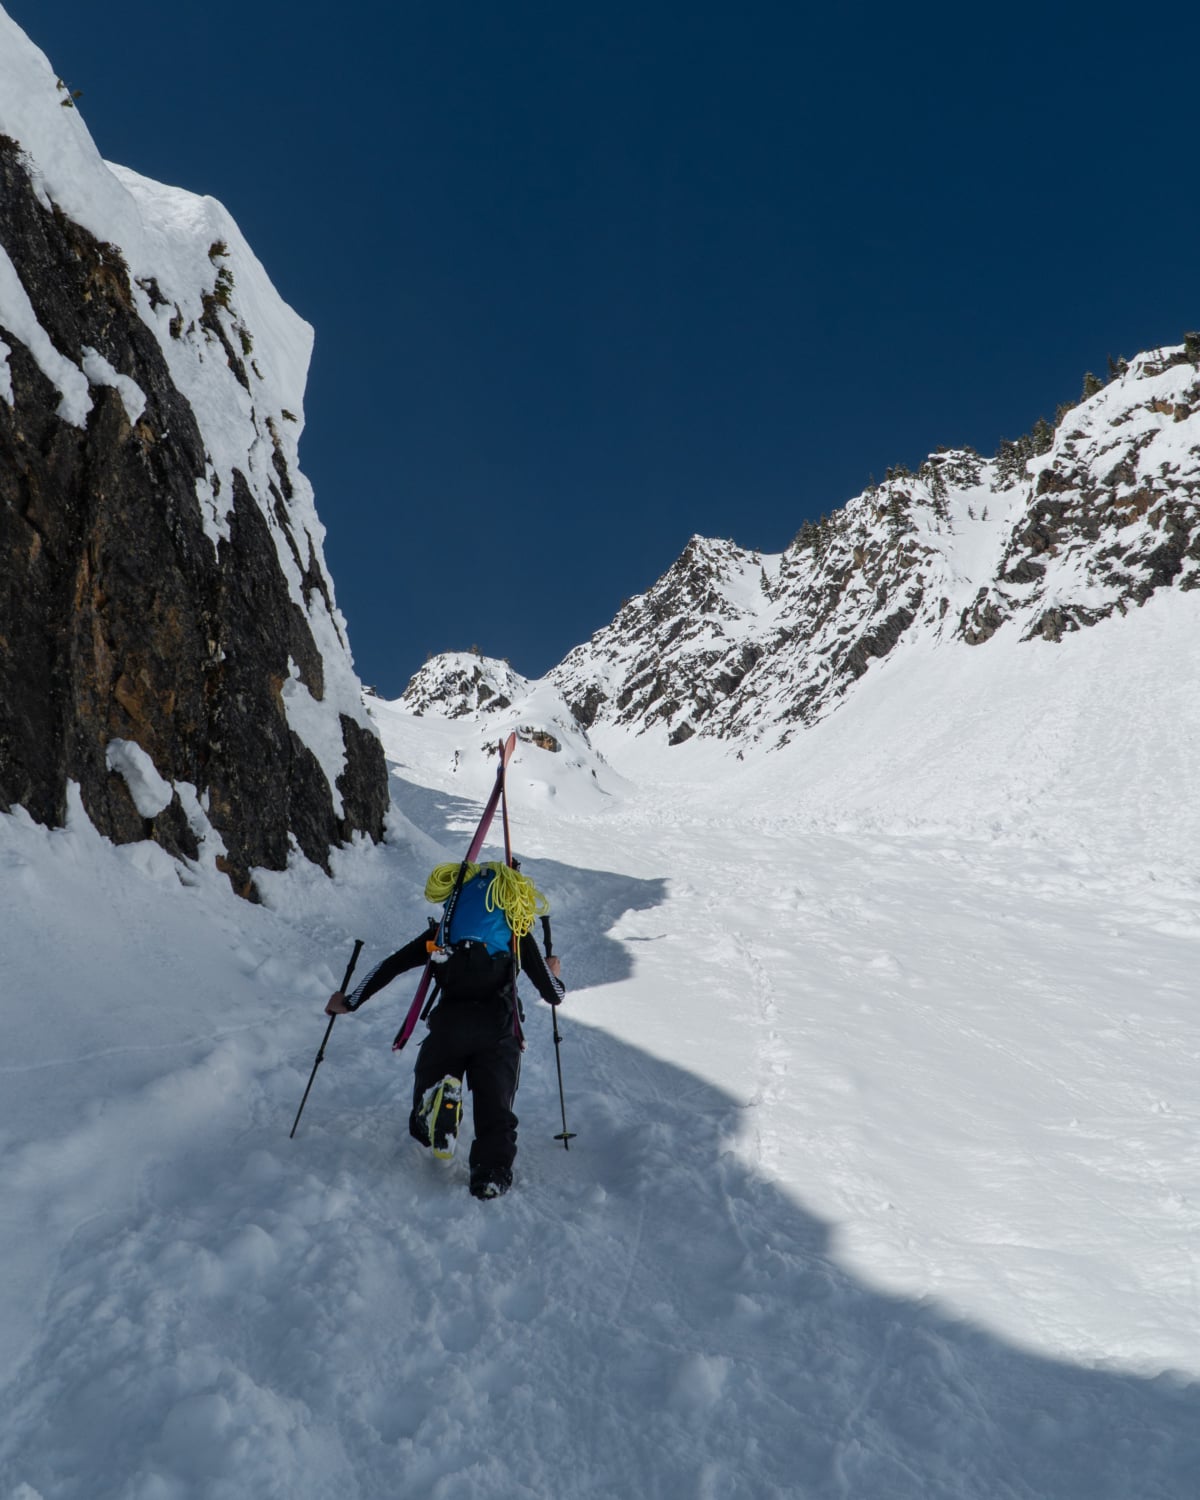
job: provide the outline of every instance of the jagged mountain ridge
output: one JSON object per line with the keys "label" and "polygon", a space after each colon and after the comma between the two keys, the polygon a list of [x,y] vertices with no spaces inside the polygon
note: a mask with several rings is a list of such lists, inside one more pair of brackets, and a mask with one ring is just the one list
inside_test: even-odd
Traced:
{"label": "jagged mountain ridge", "polygon": [[668,572],[548,674],[583,727],[608,724],[663,734],[673,744],[698,734],[779,744],[832,710],[872,662],[917,639],[983,645],[1001,628],[1051,640],[1143,603],[1158,589],[1200,587],[1200,340],[1191,336],[1183,346],[1152,350],[1125,364],[1111,381],[1062,416],[1043,453],[1026,455],[1015,445],[990,461],[967,449],[932,454],[916,474],[895,471],[818,524],[806,524],[783,554],[768,557],[727,542],[695,537]]}
{"label": "jagged mountain ridge", "polygon": [[174,855],[216,861],[241,893],[254,895],[254,868],[283,869],[294,850],[325,866],[330,848],[361,831],[380,839],[388,800],[382,749],[365,709],[322,551],[324,533],[297,456],[312,330],[284,304],[230,216],[216,201],[156,183],[102,161],[71,98],[43,55],[0,8],[0,566],[8,586],[0,598],[0,811],[19,805],[52,827],[66,819],[73,786],[94,826],[120,843],[151,837]]}
{"label": "jagged mountain ridge", "polygon": [[595,773],[605,760],[593,748],[586,733],[554,685],[546,679],[530,680],[515,671],[509,663],[472,652],[446,652],[432,657],[411,680],[394,707],[418,717],[429,715],[463,723],[460,752],[470,745],[490,758],[495,740],[512,728],[522,744],[556,757],[562,755],[562,765]]}

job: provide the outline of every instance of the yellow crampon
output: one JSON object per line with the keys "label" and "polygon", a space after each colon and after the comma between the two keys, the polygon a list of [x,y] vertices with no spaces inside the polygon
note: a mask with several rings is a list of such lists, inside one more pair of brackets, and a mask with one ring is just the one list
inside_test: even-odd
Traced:
{"label": "yellow crampon", "polygon": [[[532,930],[536,919],[549,913],[549,902],[529,878],[502,862],[489,862],[482,865],[467,863],[464,884],[486,871],[495,874],[485,899],[488,912],[501,909],[518,942]],[[424,893],[427,900],[435,904],[444,904],[453,891],[460,867],[458,863],[445,863],[435,867],[428,878]]]}

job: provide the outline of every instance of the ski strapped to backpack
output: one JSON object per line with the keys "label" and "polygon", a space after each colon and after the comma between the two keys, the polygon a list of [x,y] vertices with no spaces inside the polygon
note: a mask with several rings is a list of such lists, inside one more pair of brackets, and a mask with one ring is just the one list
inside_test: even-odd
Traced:
{"label": "ski strapped to backpack", "polygon": [[[513,1034],[524,1050],[523,1017],[521,1002],[518,991],[518,978],[520,970],[519,939],[513,923],[510,942],[513,1004]],[[505,863],[510,869],[514,866],[507,803],[506,790],[502,783],[501,790],[501,808],[505,855]]]}
{"label": "ski strapped to backpack", "polygon": [[[476,861],[504,793],[506,767],[515,749],[516,735],[512,732],[500,747],[496,780],[461,866],[448,902],[444,924],[447,930],[469,866]],[[422,1011],[433,977],[432,952],[423,971],[413,1000],[402,1025],[393,1042],[393,1051],[401,1051],[412,1035]]]}

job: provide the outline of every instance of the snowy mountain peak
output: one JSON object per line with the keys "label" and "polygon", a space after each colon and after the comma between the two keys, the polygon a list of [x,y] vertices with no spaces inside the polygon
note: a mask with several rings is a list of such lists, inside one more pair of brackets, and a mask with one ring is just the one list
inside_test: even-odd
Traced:
{"label": "snowy mountain peak", "polygon": [[675,745],[697,734],[776,745],[831,711],[860,677],[902,645],[922,639],[982,645],[1007,624],[1027,638],[1052,640],[1146,601],[1157,589],[1200,587],[1200,336],[1179,346],[1153,350],[1115,368],[1107,384],[1089,376],[1082,400],[988,460],[969,449],[944,449],[930,455],[915,473],[899,466],[827,517],[805,523],[781,557],[765,557],[728,542],[694,537],[666,574],[549,674],[580,722],[654,731]]}
{"label": "snowy mountain peak", "polygon": [[962,628],[981,641],[1007,619],[1015,620],[1025,638],[1038,635],[1051,640],[1146,601],[1158,588],[1174,586],[1187,591],[1200,585],[1200,339],[1190,335],[1183,345],[1144,352],[1075,407],[1063,412],[1047,452],[1030,458],[1016,487],[1024,503],[1013,522],[997,574],[981,591]]}
{"label": "snowy mountain peak", "polygon": [[589,769],[604,762],[592,751],[585,732],[557,690],[547,681],[532,682],[513,670],[507,662],[475,653],[449,652],[432,657],[410,681],[402,697],[389,707],[417,717],[434,716],[467,723],[475,738],[489,750],[499,736],[515,731],[519,741],[556,756],[566,746]]}
{"label": "snowy mountain peak", "polygon": [[407,710],[416,714],[439,714],[448,718],[458,718],[474,714],[496,714],[510,708],[514,702],[527,696],[530,689],[530,681],[516,673],[507,662],[472,652],[445,652],[431,657],[409,682],[400,701]]}
{"label": "snowy mountain peak", "polygon": [[425,767],[428,774],[443,777],[447,787],[473,786],[480,794],[491,784],[496,743],[514,731],[519,745],[508,778],[523,785],[527,796],[556,799],[564,810],[590,807],[623,784],[595,749],[558,690],[549,680],[531,681],[513,670],[509,663],[472,652],[447,652],[431,658],[411,679],[402,697],[395,701],[373,700],[370,711],[385,734],[404,733],[403,726],[420,718],[424,737],[437,748]]}

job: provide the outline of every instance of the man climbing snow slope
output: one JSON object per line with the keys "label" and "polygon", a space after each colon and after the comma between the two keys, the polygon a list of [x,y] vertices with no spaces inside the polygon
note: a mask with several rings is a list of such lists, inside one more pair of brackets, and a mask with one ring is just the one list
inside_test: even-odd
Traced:
{"label": "man climbing snow slope", "polygon": [[565,994],[558,956],[544,958],[532,934],[534,920],[548,910],[544,897],[514,863],[446,864],[434,868],[425,887],[426,899],[443,905],[441,920],[379,964],[349,996],[336,990],[325,1007],[329,1016],[350,1013],[401,974],[431,962],[435,983],[428,1033],[416,1057],[410,1133],[443,1160],[454,1156],[465,1082],[473,1098],[474,1136],[469,1157],[471,1194],[484,1199],[499,1196],[511,1185],[518,1121],[512,1107],[518,1085],[523,1046],[520,1003],[516,986],[518,969],[525,971],[544,1000],[556,1006]]}

